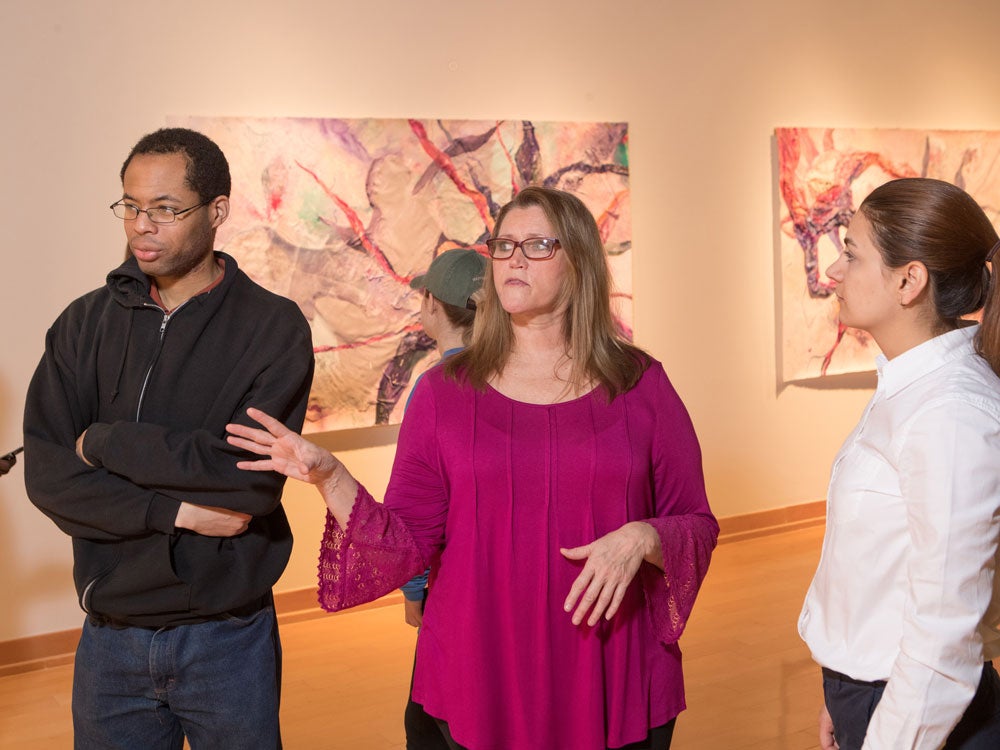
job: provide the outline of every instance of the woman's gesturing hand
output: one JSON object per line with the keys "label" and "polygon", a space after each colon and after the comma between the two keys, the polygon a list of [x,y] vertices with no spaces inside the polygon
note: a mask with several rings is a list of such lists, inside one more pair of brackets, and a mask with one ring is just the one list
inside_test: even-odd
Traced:
{"label": "woman's gesturing hand", "polygon": [[586,560],[584,567],[572,586],[564,605],[565,612],[573,611],[572,621],[574,625],[580,625],[589,610],[590,614],[587,624],[592,627],[596,625],[602,616],[610,620],[618,610],[627,589],[644,559],[654,562],[662,559],[659,537],[653,527],[643,522],[630,522],[590,543],[576,548],[559,550],[569,560]]}
{"label": "woman's gesturing hand", "polygon": [[237,447],[268,458],[260,460],[238,462],[237,467],[244,470],[257,471],[275,471],[291,478],[317,485],[329,479],[341,464],[330,452],[310,442],[286,427],[278,420],[255,408],[248,408],[247,414],[266,429],[258,429],[238,424],[227,424],[228,442]]}

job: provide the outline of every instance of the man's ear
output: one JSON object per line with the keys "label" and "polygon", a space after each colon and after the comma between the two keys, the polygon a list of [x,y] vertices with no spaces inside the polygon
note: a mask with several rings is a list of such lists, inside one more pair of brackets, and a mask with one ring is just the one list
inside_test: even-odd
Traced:
{"label": "man's ear", "polygon": [[909,306],[918,300],[929,284],[929,273],[925,265],[919,261],[911,261],[898,270],[898,287],[900,304],[905,307]]}
{"label": "man's ear", "polygon": [[217,228],[226,221],[229,215],[230,207],[229,197],[225,196],[218,196],[209,203],[207,207],[212,223],[212,228]]}

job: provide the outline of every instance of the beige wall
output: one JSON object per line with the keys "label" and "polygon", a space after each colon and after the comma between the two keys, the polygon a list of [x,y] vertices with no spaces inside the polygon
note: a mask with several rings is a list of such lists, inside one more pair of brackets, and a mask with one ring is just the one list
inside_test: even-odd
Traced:
{"label": "beige wall", "polygon": [[[19,444],[24,391],[42,349],[45,329],[70,299],[98,285],[122,255],[121,229],[105,207],[120,194],[116,171],[132,142],[173,115],[509,118],[549,120],[626,120],[631,126],[636,340],[664,362],[693,417],[702,441],[710,497],[719,516],[822,499],[830,460],[866,401],[869,390],[778,388],[775,363],[773,127],[784,125],[832,125],[848,127],[1000,128],[999,4],[992,0],[721,1],[631,0],[602,4],[565,0],[478,2],[375,0],[359,2],[221,0],[153,6],[110,0],[87,3],[4,3],[0,9],[0,71],[5,115],[0,121],[3,233],[0,252],[0,453]],[[81,620],[72,589],[70,542],[26,500],[20,465],[0,485],[0,640],[73,627]],[[291,486],[285,500],[299,541],[282,589],[312,585],[323,510],[311,492]],[[391,432],[327,437],[351,468],[380,493],[392,456]],[[387,444],[350,450],[361,441]]]}

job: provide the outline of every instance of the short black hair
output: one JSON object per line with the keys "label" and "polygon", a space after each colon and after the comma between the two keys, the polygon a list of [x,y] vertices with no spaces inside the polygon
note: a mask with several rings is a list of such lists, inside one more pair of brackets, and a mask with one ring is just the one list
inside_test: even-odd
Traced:
{"label": "short black hair", "polygon": [[168,154],[181,153],[187,161],[185,180],[189,188],[196,192],[202,201],[209,201],[221,195],[228,197],[231,191],[231,177],[228,163],[225,156],[217,144],[202,133],[185,128],[164,128],[144,136],[134,146],[122,166],[120,176],[122,183],[127,168],[134,156],[141,154]]}

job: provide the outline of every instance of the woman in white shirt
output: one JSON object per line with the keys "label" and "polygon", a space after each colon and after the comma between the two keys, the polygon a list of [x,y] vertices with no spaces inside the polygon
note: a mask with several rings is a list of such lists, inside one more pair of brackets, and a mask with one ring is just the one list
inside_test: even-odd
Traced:
{"label": "woman in white shirt", "polygon": [[[885,184],[869,194],[850,223],[841,254],[826,273],[835,283],[842,324],[868,332],[880,347],[878,388],[834,462],[828,496],[827,526],[822,555],[799,620],[799,631],[823,670],[825,706],[819,719],[823,750],[934,748],[970,750],[1000,749],[1000,680],[990,661],[1000,655],[1000,579],[996,575],[1000,513],[1000,337],[1000,284],[991,278],[990,265],[1000,243],[991,221],[967,193],[948,183],[927,179],[902,179]],[[986,305],[981,327],[960,319]]]}

